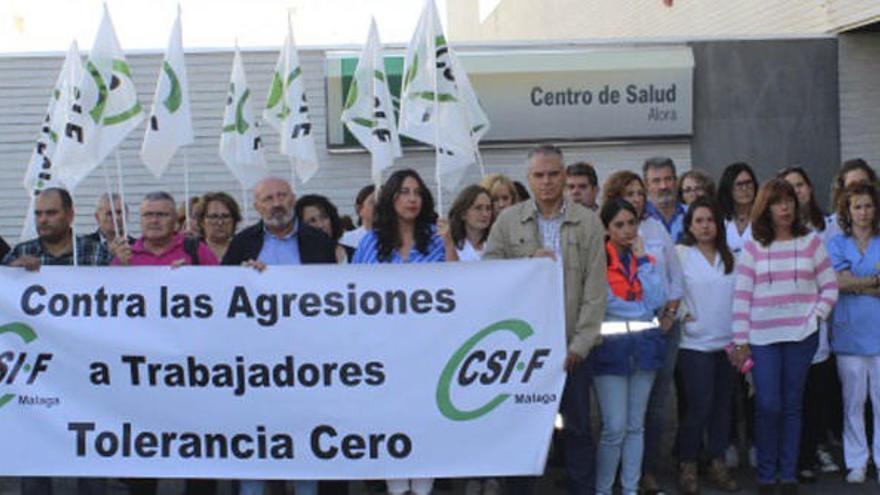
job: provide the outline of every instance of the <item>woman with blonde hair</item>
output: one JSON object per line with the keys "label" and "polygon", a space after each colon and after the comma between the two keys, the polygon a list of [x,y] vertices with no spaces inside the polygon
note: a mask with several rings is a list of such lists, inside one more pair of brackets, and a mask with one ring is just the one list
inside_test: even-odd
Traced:
{"label": "woman with blonde hair", "polygon": [[495,218],[507,207],[520,202],[521,198],[513,182],[507,176],[497,173],[486,174],[480,183],[481,186],[488,190],[491,196],[494,214]]}

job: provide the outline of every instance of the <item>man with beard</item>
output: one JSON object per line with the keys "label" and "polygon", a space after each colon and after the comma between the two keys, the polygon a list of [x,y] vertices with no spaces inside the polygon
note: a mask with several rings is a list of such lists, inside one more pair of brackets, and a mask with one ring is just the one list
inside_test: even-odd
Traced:
{"label": "man with beard", "polygon": [[[657,265],[665,275],[669,299],[658,315],[667,345],[662,368],[657,371],[649,400],[645,423],[642,484],[642,492],[649,495],[663,492],[657,480],[662,458],[662,436],[666,429],[667,405],[672,386],[679,346],[681,329],[676,317],[682,293],[683,275],[672,245],[680,242],[683,235],[683,219],[687,209],[677,201],[677,183],[675,163],[668,157],[655,157],[647,159],[643,166],[643,175],[648,198],[645,208],[648,218],[639,229],[644,239],[646,251],[655,258]],[[682,387],[677,387],[678,411],[685,411],[685,399]],[[648,231],[648,222],[653,219],[663,226]]]}
{"label": "man with beard", "polygon": [[76,261],[74,261],[74,251],[72,225],[74,217],[72,198],[66,190],[59,188],[49,188],[42,191],[36,198],[34,212],[38,238],[17,244],[3,259],[3,264],[15,267],[23,267],[31,271],[37,271],[41,265],[79,265],[83,266],[108,265],[112,256],[105,246],[85,236],[77,236],[76,241]]}
{"label": "man with beard", "polygon": [[319,230],[295,221],[294,208],[296,197],[289,184],[281,178],[269,177],[259,182],[253,189],[254,207],[261,217],[260,222],[243,230],[234,237],[222,261],[222,265],[245,265],[261,269],[268,265],[285,264],[335,263],[335,241]]}
{"label": "man with beard", "polygon": [[[34,208],[35,224],[38,235],[36,239],[17,244],[3,259],[3,264],[12,267],[22,267],[30,271],[37,271],[43,265],[55,266],[59,265],[98,266],[108,265],[112,256],[104,245],[85,236],[77,236],[76,241],[76,255],[74,263],[74,238],[71,226],[74,218],[74,210],[71,196],[66,190],[58,188],[47,188],[37,195]],[[25,495],[36,495],[51,494],[53,490],[53,479],[29,477],[21,479],[21,493]],[[77,493],[93,495],[106,493],[106,478],[78,478],[77,483]]]}
{"label": "man with beard", "polygon": [[686,209],[682,204],[678,202],[676,194],[677,184],[676,168],[674,162],[669,157],[654,157],[646,160],[643,166],[643,175],[648,197],[646,208],[647,215],[660,221],[676,244],[680,242],[683,234],[683,219]]}
{"label": "man with beard", "polygon": [[[260,214],[261,219],[258,223],[243,230],[234,237],[222,261],[222,265],[239,265],[252,267],[261,272],[268,265],[292,265],[318,263],[336,263],[336,242],[321,231],[296,221],[294,211],[296,197],[288,182],[276,177],[269,177],[262,180],[254,187],[253,194],[255,210]],[[265,482],[260,480],[241,480],[239,495],[258,495],[264,492]],[[298,480],[294,484],[296,494],[317,494],[317,481]],[[336,483],[326,488],[336,492],[345,488],[345,483],[341,482],[341,487]],[[272,492],[282,491],[283,487],[273,487]]]}

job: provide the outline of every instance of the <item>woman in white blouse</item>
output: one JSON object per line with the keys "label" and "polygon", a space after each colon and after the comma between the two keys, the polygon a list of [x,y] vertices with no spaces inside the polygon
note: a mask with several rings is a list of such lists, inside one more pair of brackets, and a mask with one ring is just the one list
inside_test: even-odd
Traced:
{"label": "woman in white blouse", "polygon": [[755,174],[747,163],[737,162],[726,167],[719,182],[718,193],[718,202],[725,220],[726,236],[729,248],[735,255],[739,253],[746,241],[751,240],[751,232],[750,217],[759,184]]}
{"label": "woman in white blouse", "polygon": [[684,302],[687,309],[678,358],[682,371],[685,394],[688,398],[684,417],[679,429],[678,445],[680,465],[679,480],[680,492],[684,494],[700,493],[697,466],[704,430],[708,439],[706,453],[711,461],[706,473],[711,484],[724,491],[735,491],[739,488],[736,482],[728,473],[723,457],[729,441],[733,369],[726,356],[725,348],[732,340],[732,306],[734,290],[734,257],[727,245],[722,214],[714,201],[706,196],[693,201],[685,215],[683,245],[677,246],[684,277]]}
{"label": "woman in white blouse", "polygon": [[483,252],[493,220],[493,207],[492,198],[488,190],[478,185],[471,185],[462,190],[453,203],[448,215],[450,232],[460,261],[480,261]]}

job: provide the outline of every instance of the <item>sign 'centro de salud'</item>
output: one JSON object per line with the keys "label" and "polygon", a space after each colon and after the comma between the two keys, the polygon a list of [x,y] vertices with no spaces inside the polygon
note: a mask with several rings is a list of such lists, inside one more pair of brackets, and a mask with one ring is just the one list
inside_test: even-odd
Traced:
{"label": "sign 'centro de salud'", "polygon": [[450,264],[269,267],[264,273],[239,267],[81,268],[44,267],[38,274],[0,266],[0,429],[0,436],[10,448],[0,449],[3,475],[195,477],[277,479],[340,479],[497,476],[541,474],[564,381],[565,340],[561,269],[545,259]]}
{"label": "sign 'centro de salud'", "polygon": [[[694,61],[691,49],[685,46],[650,46],[624,49],[611,48],[531,51],[515,50],[484,52],[458,51],[458,55],[491,122],[491,128],[482,143],[496,143],[544,140],[596,140],[687,136],[692,134],[692,85]],[[328,147],[357,147],[356,142],[339,122],[339,114],[357,62],[357,54],[331,54],[327,55]],[[394,98],[398,98],[402,56],[387,56],[386,68]]]}

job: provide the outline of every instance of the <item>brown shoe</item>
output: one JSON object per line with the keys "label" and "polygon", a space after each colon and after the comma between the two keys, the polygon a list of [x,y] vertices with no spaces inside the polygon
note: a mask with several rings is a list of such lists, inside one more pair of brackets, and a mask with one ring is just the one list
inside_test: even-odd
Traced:
{"label": "brown shoe", "polygon": [[739,491],[738,483],[729,473],[726,465],[723,459],[714,459],[710,464],[707,471],[707,475],[709,482],[722,491],[731,492]]}
{"label": "brown shoe", "polygon": [[695,495],[700,493],[697,471],[697,467],[696,463],[690,462],[680,462],[678,483],[681,495]]}

